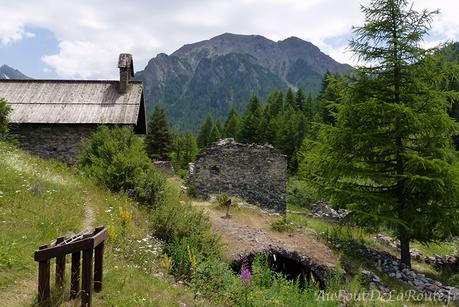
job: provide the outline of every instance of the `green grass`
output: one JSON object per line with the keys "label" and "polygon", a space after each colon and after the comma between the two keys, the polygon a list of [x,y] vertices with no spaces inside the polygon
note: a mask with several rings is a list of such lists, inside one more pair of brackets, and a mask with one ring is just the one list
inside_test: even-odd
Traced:
{"label": "green grass", "polygon": [[[184,286],[176,285],[174,279],[162,273],[157,262],[162,253],[162,244],[150,237],[149,212],[125,195],[112,193],[106,189],[95,185],[88,179],[80,176],[73,170],[64,165],[32,157],[0,142],[0,305],[23,306],[32,305],[36,298],[36,285],[38,266],[33,259],[33,253],[41,245],[48,244],[59,236],[71,231],[76,232],[81,231],[85,222],[85,214],[90,207],[93,212],[94,220],[91,226],[106,225],[109,230],[105,253],[104,287],[102,293],[94,295],[93,302],[95,306],[178,306],[182,302],[188,305],[202,305],[203,302],[195,301],[193,293]],[[69,264],[70,258],[68,255],[66,279],[69,279]]]}

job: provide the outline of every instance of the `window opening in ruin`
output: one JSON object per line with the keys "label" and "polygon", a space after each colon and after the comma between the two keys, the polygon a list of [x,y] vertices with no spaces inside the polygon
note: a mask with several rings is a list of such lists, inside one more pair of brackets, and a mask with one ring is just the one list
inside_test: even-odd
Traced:
{"label": "window opening in ruin", "polygon": [[220,173],[220,168],[217,166],[212,166],[210,169],[210,173],[213,175],[219,175]]}

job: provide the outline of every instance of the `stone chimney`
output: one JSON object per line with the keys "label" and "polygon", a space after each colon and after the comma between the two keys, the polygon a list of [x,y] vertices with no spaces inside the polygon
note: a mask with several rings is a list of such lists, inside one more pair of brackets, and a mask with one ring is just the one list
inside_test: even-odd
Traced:
{"label": "stone chimney", "polygon": [[129,83],[132,77],[134,77],[134,70],[132,56],[131,54],[123,53],[118,56],[120,57],[119,58],[118,67],[120,71],[119,92],[120,94],[124,94],[128,91]]}

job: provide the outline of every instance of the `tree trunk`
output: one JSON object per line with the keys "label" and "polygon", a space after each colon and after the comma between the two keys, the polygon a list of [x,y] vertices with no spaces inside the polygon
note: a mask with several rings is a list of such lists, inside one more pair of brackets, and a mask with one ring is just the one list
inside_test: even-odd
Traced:
{"label": "tree trunk", "polygon": [[408,266],[410,268],[411,268],[411,264],[410,245],[410,239],[408,236],[406,229],[402,226],[400,226],[399,229],[400,246],[401,254],[401,262]]}

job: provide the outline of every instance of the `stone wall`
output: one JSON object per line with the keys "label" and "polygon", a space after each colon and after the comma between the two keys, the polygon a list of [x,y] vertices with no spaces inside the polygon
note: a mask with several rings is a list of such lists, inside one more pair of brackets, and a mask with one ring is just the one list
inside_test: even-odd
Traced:
{"label": "stone wall", "polygon": [[82,124],[16,124],[11,127],[12,132],[18,141],[22,149],[46,159],[53,159],[68,163],[73,164],[80,153],[82,148],[82,140],[90,137],[93,132],[97,129],[97,125],[90,124],[86,125]]}
{"label": "stone wall", "polygon": [[154,161],[154,165],[157,170],[167,175],[174,176],[175,174],[174,168],[171,161]]}
{"label": "stone wall", "polygon": [[237,143],[232,139],[225,139],[204,150],[197,158],[195,163],[190,166],[190,185],[197,196],[206,197],[210,195],[224,192],[234,196],[239,196],[250,202],[258,205],[267,210],[278,212],[285,212],[286,208],[287,164],[287,157],[271,146],[250,145]]}

